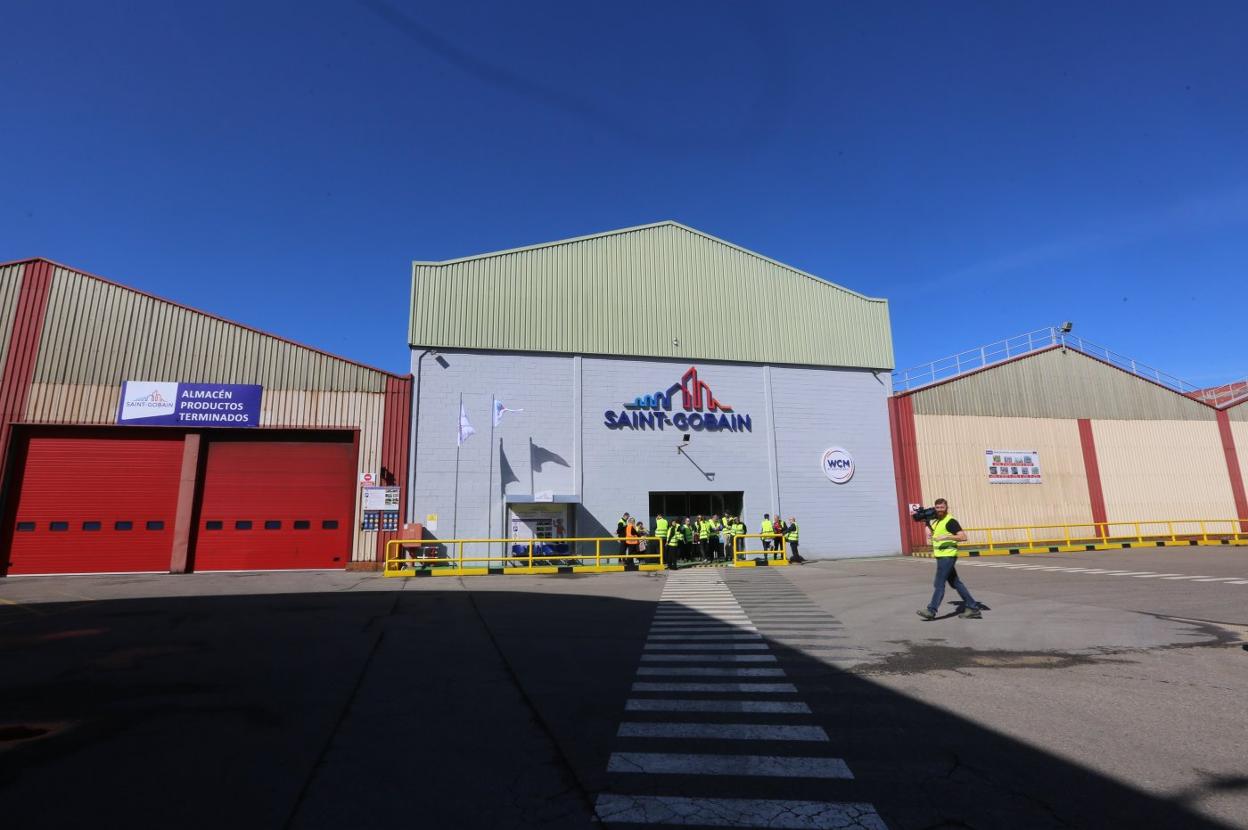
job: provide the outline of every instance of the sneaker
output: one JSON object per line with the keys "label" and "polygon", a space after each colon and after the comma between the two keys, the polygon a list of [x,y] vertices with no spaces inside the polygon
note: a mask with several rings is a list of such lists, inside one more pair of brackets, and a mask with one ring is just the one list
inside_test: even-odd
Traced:
{"label": "sneaker", "polygon": [[916,614],[925,620],[932,621],[935,617],[935,613],[927,608],[916,610]]}
{"label": "sneaker", "polygon": [[978,608],[965,608],[958,616],[963,619],[982,619],[982,614]]}

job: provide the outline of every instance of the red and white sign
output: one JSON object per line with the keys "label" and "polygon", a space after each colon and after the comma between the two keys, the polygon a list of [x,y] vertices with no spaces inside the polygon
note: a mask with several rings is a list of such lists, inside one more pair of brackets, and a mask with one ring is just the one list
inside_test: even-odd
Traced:
{"label": "red and white sign", "polygon": [[362,486],[373,486],[377,485],[377,478],[376,474],[370,472],[360,473],[359,482]]}

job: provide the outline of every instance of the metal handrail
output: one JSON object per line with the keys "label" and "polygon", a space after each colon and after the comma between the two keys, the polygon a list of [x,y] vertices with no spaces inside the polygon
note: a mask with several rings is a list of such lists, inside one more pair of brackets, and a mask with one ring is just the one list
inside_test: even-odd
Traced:
{"label": "metal handrail", "polygon": [[[968,541],[962,544],[965,548],[978,550],[1029,549],[1053,547],[1082,547],[1090,544],[1105,545],[1131,542],[1197,540],[1203,542],[1225,538],[1236,543],[1248,542],[1248,518],[1228,519],[1167,519],[1109,522],[1080,522],[1039,525],[1025,525],[967,528]],[[972,539],[972,534],[983,537]]]}
{"label": "metal handrail", "polygon": [[[540,573],[539,569],[549,569],[569,560],[592,560],[592,564],[577,565],[578,568],[598,570],[605,569],[620,570],[623,559],[640,561],[639,568],[649,570],[662,568],[665,541],[658,536],[639,536],[632,539],[658,543],[656,552],[603,550],[603,544],[614,545],[625,542],[625,537],[511,538],[418,539],[394,539],[386,541],[384,571],[387,576],[408,575],[409,569],[438,567],[439,571],[451,573],[484,572],[492,569],[507,568],[517,573]],[[515,555],[511,554],[474,556],[465,555],[465,545],[494,545],[498,544],[512,545],[527,548],[527,554]],[[410,555],[403,552],[404,547],[417,549],[445,547],[455,551],[455,555],[440,556]],[[564,552],[538,553],[535,549],[556,544],[568,544],[570,549]],[[594,543],[593,554],[577,553],[576,543]]]}
{"label": "metal handrail", "polygon": [[1202,388],[1076,335],[1064,332],[1055,327],[1032,331],[976,348],[970,349],[918,366],[892,372],[894,393],[911,391],[1034,352],[1058,346],[1072,349],[1216,407],[1221,407],[1248,397],[1248,379],[1220,387]]}
{"label": "metal handrail", "polygon": [[770,554],[774,555],[777,551],[775,547],[768,551],[746,549],[743,545],[743,540],[752,539],[769,539],[773,541],[773,545],[779,544],[780,557],[769,560],[772,565],[787,565],[788,561],[784,551],[785,534],[781,533],[754,533],[734,535],[732,545],[732,562],[734,567],[743,567],[742,563],[750,561],[749,557],[764,554]]}

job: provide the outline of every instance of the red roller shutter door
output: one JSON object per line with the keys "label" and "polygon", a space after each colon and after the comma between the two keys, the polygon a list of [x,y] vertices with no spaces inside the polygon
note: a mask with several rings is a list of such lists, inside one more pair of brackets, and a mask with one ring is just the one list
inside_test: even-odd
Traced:
{"label": "red roller shutter door", "polygon": [[196,571],[225,570],[324,569],[343,568],[350,557],[356,474],[354,448],[352,443],[227,441],[209,443],[195,540],[193,566]]}
{"label": "red roller shutter door", "polygon": [[11,542],[8,574],[169,571],[183,446],[181,433],[153,437],[150,433],[143,437],[30,436],[15,457],[16,506],[10,513],[13,525],[5,530]]}

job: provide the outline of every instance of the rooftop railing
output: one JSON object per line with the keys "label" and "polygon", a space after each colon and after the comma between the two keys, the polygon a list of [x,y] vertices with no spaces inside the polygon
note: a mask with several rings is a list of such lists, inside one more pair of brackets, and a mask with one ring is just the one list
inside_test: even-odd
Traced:
{"label": "rooftop railing", "polygon": [[1248,379],[1224,386],[1212,388],[1202,388],[1174,376],[1056,327],[1037,330],[964,351],[912,368],[893,371],[893,392],[908,392],[1038,351],[1058,346],[1070,348],[1215,407],[1225,406],[1248,397]]}

